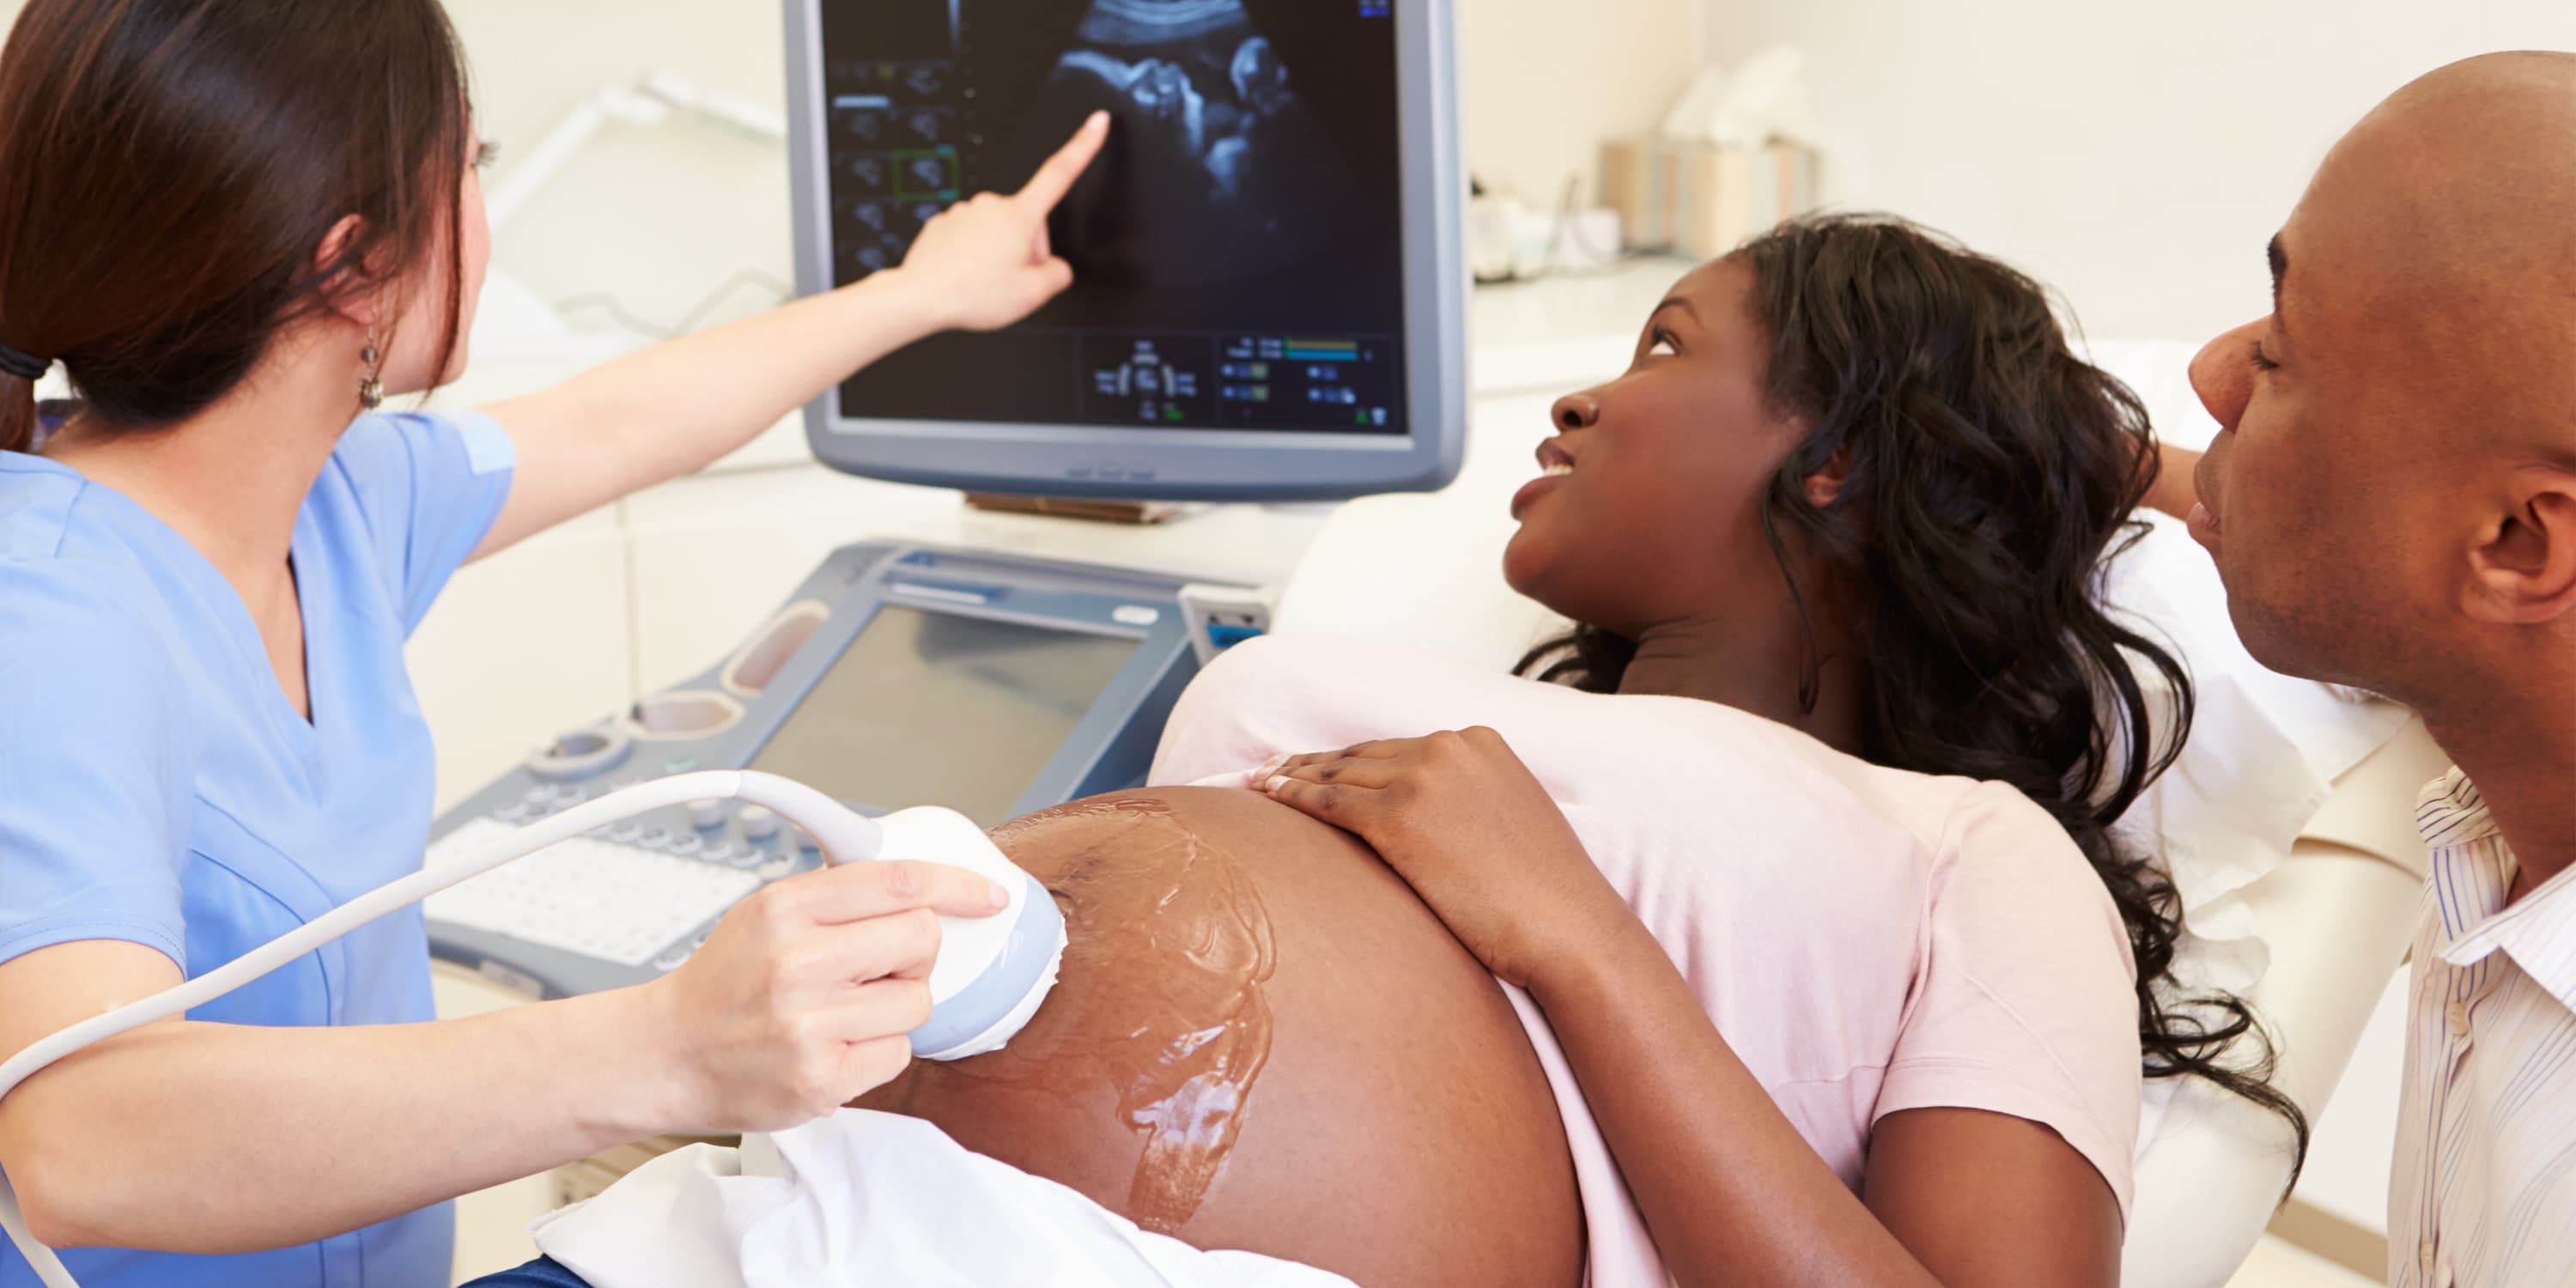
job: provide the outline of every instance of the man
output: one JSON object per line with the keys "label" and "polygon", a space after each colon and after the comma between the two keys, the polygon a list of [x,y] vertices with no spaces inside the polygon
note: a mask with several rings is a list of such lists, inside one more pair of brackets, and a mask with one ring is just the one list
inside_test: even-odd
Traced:
{"label": "man", "polygon": [[2515,52],[2457,62],[2406,86],[2362,121],[2330,154],[2271,248],[2273,312],[2214,341],[2193,364],[2194,386],[2224,429],[2199,465],[2192,531],[2218,561],[2236,627],[2253,655],[2275,669],[2382,693],[2414,706],[2458,767],[2428,787],[2418,808],[2433,875],[2413,958],[2408,1063],[2389,1214],[2391,1284],[2563,1285],[2576,1264],[2576,844],[2576,56]]}

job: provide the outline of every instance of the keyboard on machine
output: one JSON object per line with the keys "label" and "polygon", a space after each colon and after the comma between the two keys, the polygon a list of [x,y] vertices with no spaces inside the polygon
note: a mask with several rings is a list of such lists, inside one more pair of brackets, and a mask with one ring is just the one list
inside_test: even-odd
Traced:
{"label": "keyboard on machine", "polygon": [[[628,967],[642,967],[770,880],[793,869],[792,859],[724,843],[709,845],[691,833],[631,824],[563,841],[431,896],[423,906],[429,919],[486,931]],[[426,859],[430,867],[467,858],[516,833],[520,828],[488,818],[470,820],[432,844]]]}

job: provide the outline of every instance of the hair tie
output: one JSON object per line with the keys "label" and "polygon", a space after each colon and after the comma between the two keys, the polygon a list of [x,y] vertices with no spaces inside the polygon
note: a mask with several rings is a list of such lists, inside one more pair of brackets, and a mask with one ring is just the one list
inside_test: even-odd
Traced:
{"label": "hair tie", "polygon": [[43,359],[6,345],[0,345],[0,371],[31,383],[41,379],[53,365],[52,359]]}

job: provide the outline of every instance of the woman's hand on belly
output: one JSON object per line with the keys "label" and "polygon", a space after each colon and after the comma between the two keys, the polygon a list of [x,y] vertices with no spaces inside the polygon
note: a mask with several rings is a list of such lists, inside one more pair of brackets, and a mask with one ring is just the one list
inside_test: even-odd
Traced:
{"label": "woman's hand on belly", "polygon": [[1255,775],[1255,785],[1274,799],[1356,835],[1373,847],[1488,969],[1512,984],[1533,988],[1551,965],[1578,956],[1610,929],[1635,920],[1632,912],[1591,859],[1555,802],[1497,731],[1479,727],[1416,738],[1365,743],[1344,750],[1287,757]]}

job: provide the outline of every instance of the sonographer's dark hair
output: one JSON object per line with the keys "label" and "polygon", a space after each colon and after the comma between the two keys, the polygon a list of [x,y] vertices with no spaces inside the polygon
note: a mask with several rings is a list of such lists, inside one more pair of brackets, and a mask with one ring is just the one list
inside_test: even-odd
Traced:
{"label": "sonographer's dark hair", "polygon": [[[2073,353],[2044,289],[2019,272],[1894,217],[1838,214],[1789,221],[1733,253],[1754,275],[1750,308],[1769,341],[1766,398],[1808,427],[1763,494],[1760,523],[1808,630],[1803,700],[1812,708],[1821,676],[1807,589],[1800,586],[1785,531],[1853,579],[1861,611],[1854,643],[1867,664],[1864,756],[1899,769],[2007,782],[2049,811],[2072,837],[2108,889],[2127,928],[2138,974],[2136,1009],[2147,1077],[2201,1077],[2283,1118],[2294,1137],[2293,1177],[2305,1158],[2310,1126],[2298,1106],[2272,1084],[2271,1041],[2243,999],[2221,993],[2186,994],[2170,976],[2182,921],[2179,896],[2159,863],[2116,842],[2111,827],[2179,753],[2191,723],[2193,691],[2186,669],[2169,651],[2109,616],[2100,600],[2104,566],[2143,531],[2129,516],[2153,484],[2159,459],[2146,409],[2129,387]],[[1595,692],[1614,692],[1636,649],[1631,640],[1585,625],[1526,656],[1521,673]],[[1811,504],[1803,483],[1840,453],[1848,473],[1835,501]],[[2173,697],[2161,723],[2135,667],[2153,672]]]}
{"label": "sonographer's dark hair", "polygon": [[[128,430],[162,427],[200,412],[243,382],[280,331],[346,292],[405,282],[445,245],[447,312],[439,353],[453,353],[460,324],[462,188],[471,135],[464,59],[439,0],[30,0],[0,54],[0,345],[64,364],[91,423]],[[0,450],[29,451],[37,433],[31,382],[0,372]],[[315,260],[332,228],[354,214],[357,229],[326,263]]]}

